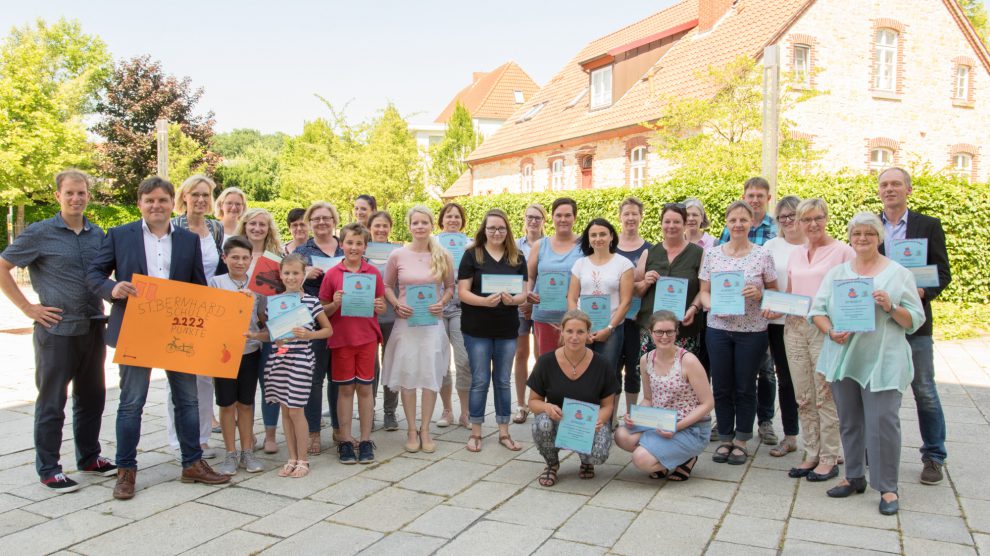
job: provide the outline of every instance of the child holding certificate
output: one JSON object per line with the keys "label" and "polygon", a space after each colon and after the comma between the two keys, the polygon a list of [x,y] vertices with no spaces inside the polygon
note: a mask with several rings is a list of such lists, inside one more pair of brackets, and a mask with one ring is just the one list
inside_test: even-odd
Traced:
{"label": "child holding certificate", "polygon": [[[299,253],[284,257],[280,264],[280,276],[286,288],[286,294],[297,295],[311,317],[307,323],[300,323],[291,328],[291,339],[278,340],[264,368],[265,384],[265,402],[280,404],[289,459],[279,472],[279,476],[299,478],[309,474],[309,464],[307,452],[308,427],[303,410],[308,401],[315,365],[315,359],[311,344],[313,340],[325,339],[331,336],[332,329],[318,298],[303,293],[302,289],[306,267],[305,260]],[[246,334],[249,338],[270,342],[271,332],[267,330]],[[314,329],[314,322],[319,325],[319,329]]]}
{"label": "child holding certificate", "polygon": [[[319,296],[335,333],[328,341],[332,359],[332,381],[338,385],[337,412],[340,426],[339,461],[345,464],[368,464],[374,462],[373,444],[370,439],[374,409],[374,393],[375,363],[378,345],[383,339],[376,316],[384,312],[384,284],[378,270],[363,259],[371,234],[361,223],[349,223],[341,229],[340,238],[345,258],[340,264],[328,270],[324,276]],[[355,389],[357,393],[360,424],[360,440],[356,457],[351,426]]]}
{"label": "child holding certificate", "polygon": [[[624,425],[615,431],[615,445],[633,454],[632,458],[634,465],[656,479],[665,478],[674,481],[688,481],[699,454],[704,451],[709,439],[711,425],[709,415],[714,405],[713,396],[705,371],[697,357],[688,351],[676,345],[678,323],[675,315],[669,311],[658,311],[651,316],[649,330],[657,348],[641,357],[640,368],[645,394],[641,406],[633,406],[624,419]],[[645,408],[660,408],[676,411],[673,429],[637,421],[641,412],[644,420],[650,420],[651,412]]]}

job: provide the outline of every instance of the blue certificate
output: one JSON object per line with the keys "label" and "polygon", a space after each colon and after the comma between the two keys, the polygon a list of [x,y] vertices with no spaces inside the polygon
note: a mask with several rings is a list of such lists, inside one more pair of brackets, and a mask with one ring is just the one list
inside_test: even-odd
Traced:
{"label": "blue certificate", "polygon": [[875,318],[876,304],[873,298],[874,284],[873,277],[835,280],[832,285],[832,296],[835,310],[829,313],[833,328],[838,332],[871,332],[875,330],[876,316]]}
{"label": "blue certificate", "polygon": [[596,332],[609,326],[611,319],[611,311],[610,296],[600,295],[591,295],[587,296],[580,296],[579,301],[579,307],[583,311],[591,318],[592,325],[590,332]]}
{"label": "blue certificate", "polygon": [[288,312],[301,304],[300,295],[293,293],[284,294],[269,296],[266,301],[266,315],[267,319],[274,319]]}
{"label": "blue certificate", "polygon": [[537,292],[540,297],[540,301],[539,306],[541,310],[550,311],[566,311],[567,307],[567,300],[566,298],[569,285],[570,276],[570,272],[546,272],[539,274],[537,282]]}
{"label": "blue certificate", "polygon": [[937,265],[925,265],[923,266],[908,268],[915,276],[917,286],[922,288],[931,287],[938,287],[939,283],[938,270]]}
{"label": "blue certificate", "polygon": [[763,297],[761,305],[761,310],[768,310],[778,313],[806,317],[810,309],[812,301],[810,297],[769,290],[763,291]]}
{"label": "blue certificate", "polygon": [[635,320],[637,317],[642,305],[642,299],[637,297],[632,297],[630,305],[624,318],[628,319]]}
{"label": "blue certificate", "polygon": [[743,271],[727,271],[725,272],[712,272],[711,277],[711,313],[715,315],[745,315],[745,299],[741,293],[745,285],[745,276]]}
{"label": "blue certificate", "polygon": [[427,326],[436,325],[438,322],[438,318],[428,311],[429,306],[438,302],[437,291],[437,284],[424,284],[422,285],[411,285],[406,287],[406,304],[412,308],[413,313],[407,320],[409,326]]}
{"label": "blue certificate", "polygon": [[688,282],[688,279],[669,277],[660,277],[655,284],[655,294],[653,308],[653,313],[662,310],[667,310],[673,312],[678,321],[682,321],[686,310]]}
{"label": "blue certificate", "polygon": [[653,429],[676,432],[677,414],[677,410],[648,406],[630,405],[630,419],[634,425],[649,427]]}
{"label": "blue certificate", "polygon": [[376,278],[373,274],[351,273],[343,274],[343,293],[340,310],[342,316],[355,317],[374,317],[374,306]]}
{"label": "blue certificate", "polygon": [[436,235],[436,238],[442,247],[449,251],[453,257],[455,273],[460,264],[462,258],[469,238],[463,233],[447,232]]}
{"label": "blue certificate", "polygon": [[595,432],[600,406],[595,404],[564,398],[562,410],[562,418],[559,424],[555,441],[555,448],[566,449],[583,454],[590,454],[593,446]]}
{"label": "blue certificate", "polygon": [[365,258],[371,261],[379,261],[384,263],[388,258],[391,252],[403,246],[400,244],[377,242],[371,242],[366,245]]}
{"label": "blue certificate", "polygon": [[888,254],[891,259],[907,268],[913,268],[925,266],[927,262],[928,241],[926,237],[917,239],[894,239],[891,243],[891,253]]}
{"label": "blue certificate", "polygon": [[481,274],[481,294],[489,294],[505,292],[511,294],[518,294],[523,292],[523,276],[518,274]]}
{"label": "blue certificate", "polygon": [[312,314],[307,306],[298,304],[288,311],[268,320],[266,325],[270,335],[271,341],[293,338],[292,330],[297,327],[304,327],[314,322]]}
{"label": "blue certificate", "polygon": [[325,272],[337,265],[343,260],[343,256],[333,257],[311,256],[310,258],[312,266],[320,269]]}

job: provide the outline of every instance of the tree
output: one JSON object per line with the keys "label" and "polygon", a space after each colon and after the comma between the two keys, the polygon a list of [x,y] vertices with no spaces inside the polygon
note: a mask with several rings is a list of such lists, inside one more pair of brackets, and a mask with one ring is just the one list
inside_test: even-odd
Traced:
{"label": "tree", "polygon": [[429,153],[432,162],[430,173],[430,185],[438,188],[442,191],[451,186],[463,172],[467,170],[466,158],[480,143],[480,137],[476,134],[471,116],[466,108],[458,101],[452,114],[447,123],[447,127],[443,140]]}
{"label": "tree", "polygon": [[279,189],[280,165],[279,159],[281,148],[275,148],[259,140],[242,148],[236,157],[226,158],[216,169],[216,177],[223,187],[235,186],[241,189],[253,200],[260,201],[269,201],[278,198]]}
{"label": "tree", "polygon": [[202,174],[210,172],[208,159],[210,155],[202,145],[183,132],[181,126],[173,123],[169,125],[168,134],[168,174],[169,180],[177,186],[187,178],[195,174]]}
{"label": "tree", "polygon": [[[662,97],[661,101],[665,107],[659,119],[651,126],[657,131],[653,142],[662,157],[675,164],[674,176],[699,176],[724,175],[728,172],[739,177],[758,175],[761,171],[762,127],[762,73],[757,69],[755,60],[748,56],[741,56],[721,68],[710,67],[700,76],[709,82],[715,92],[712,96],[700,98]],[[781,133],[778,165],[782,173],[799,170],[815,157],[808,140],[794,138],[791,134],[792,122],[782,117],[780,121]],[[792,106],[820,93],[815,91],[789,87],[788,82],[793,80],[793,76],[782,76],[780,111],[784,114]]]}
{"label": "tree", "polygon": [[91,130],[107,140],[98,147],[98,160],[101,173],[111,180],[114,193],[120,200],[134,200],[138,182],[155,172],[156,161],[155,122],[158,118],[166,118],[170,123],[177,124],[184,135],[201,146],[204,152],[205,169],[211,171],[220,159],[208,149],[214,123],[212,111],[202,115],[195,115],[194,109],[203,93],[203,88],[193,89],[190,77],[179,79],[163,72],[160,62],[151,60],[147,55],[119,62],[105,83],[103,94],[96,107],[102,119]]}
{"label": "tree", "polygon": [[287,135],[281,132],[263,135],[260,131],[252,129],[236,129],[229,132],[214,135],[211,142],[211,150],[226,159],[238,157],[249,147],[260,142],[266,147],[275,149],[276,151],[281,149],[288,137]]}
{"label": "tree", "polygon": [[990,25],[988,25],[988,14],[983,0],[960,0],[961,7],[982,41],[987,45],[988,33],[990,30]]}
{"label": "tree", "polygon": [[390,102],[372,123],[368,135],[367,143],[361,154],[357,181],[362,191],[356,191],[354,196],[363,193],[370,193],[381,199],[384,207],[391,201],[418,199],[424,194],[420,172],[420,160],[415,138],[409,131],[408,124]]}
{"label": "tree", "polygon": [[39,19],[35,24],[13,29],[0,46],[0,198],[7,204],[21,205],[49,197],[54,174],[68,166],[86,168],[91,165],[91,151],[86,142],[86,132],[81,118],[91,111],[99,86],[110,68],[110,57],[104,43],[96,36],[84,34],[78,22],[62,19],[50,25]]}

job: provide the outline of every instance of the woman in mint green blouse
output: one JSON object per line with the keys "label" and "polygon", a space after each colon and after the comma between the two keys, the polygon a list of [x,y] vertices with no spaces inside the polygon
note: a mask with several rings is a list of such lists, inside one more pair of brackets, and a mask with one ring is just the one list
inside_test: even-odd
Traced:
{"label": "woman in mint green blouse", "polygon": [[[866,491],[865,467],[867,451],[869,455],[870,485],[881,493],[880,512],[886,515],[896,514],[898,507],[897,482],[901,443],[900,424],[898,414],[903,393],[910,384],[914,374],[910,347],[905,335],[918,329],[925,319],[914,276],[909,270],[879,254],[878,248],[884,240],[884,228],[876,214],[863,212],[855,215],[848,224],[849,240],[856,254],[855,258],[832,269],[825,277],[814,300],[809,316],[815,326],[829,337],[823,345],[817,368],[829,382],[838,412],[841,438],[846,460],[846,478],[826,494],[839,498]],[[835,332],[831,318],[836,312],[833,284],[836,280],[872,277],[874,282],[875,332]]]}

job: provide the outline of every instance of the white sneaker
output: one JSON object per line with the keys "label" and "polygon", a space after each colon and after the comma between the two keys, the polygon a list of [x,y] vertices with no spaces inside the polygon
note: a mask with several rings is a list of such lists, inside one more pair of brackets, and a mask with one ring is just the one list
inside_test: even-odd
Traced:
{"label": "white sneaker", "polygon": [[201,445],[202,453],[202,459],[214,459],[218,457],[217,451],[209,446],[209,445],[205,443]]}
{"label": "white sneaker", "polygon": [[221,474],[231,476],[236,475],[238,466],[239,459],[238,452],[227,452],[223,462],[218,466],[216,467],[216,471]]}
{"label": "white sneaker", "polygon": [[442,428],[450,426],[453,421],[453,416],[452,411],[448,410],[444,410],[440,418],[436,421],[437,426]]}

